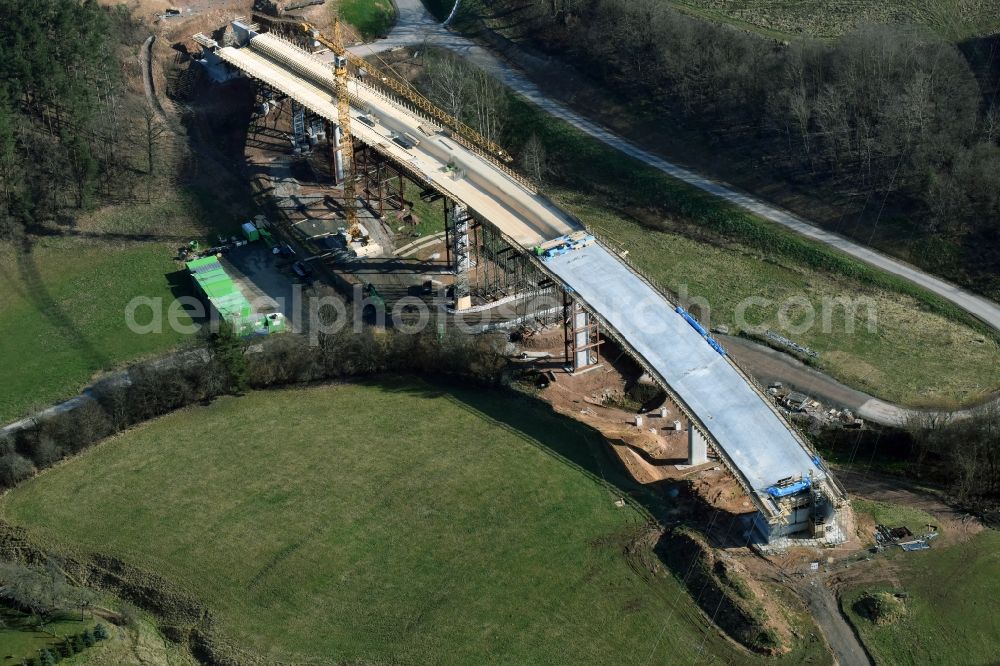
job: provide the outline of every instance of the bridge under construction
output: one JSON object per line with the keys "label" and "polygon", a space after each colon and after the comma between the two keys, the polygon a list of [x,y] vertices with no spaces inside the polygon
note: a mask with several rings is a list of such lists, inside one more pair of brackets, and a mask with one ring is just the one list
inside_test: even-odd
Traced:
{"label": "bridge under construction", "polygon": [[[456,308],[469,305],[461,286],[463,273],[468,272],[468,222],[490,226],[564,292],[574,308],[567,340],[573,345],[573,368],[581,369],[595,361],[588,342],[595,327],[626,350],[670,397],[690,421],[690,437],[710,446],[738,481],[759,512],[754,523],[761,541],[793,534],[832,539],[838,532],[837,515],[846,495],[820,459],[749,376],[741,370],[695,319],[678,307],[615,251],[588,233],[583,224],[538,193],[530,183],[506,166],[503,152],[442,125],[440,116],[428,113],[379,82],[380,75],[374,68],[351,75],[346,88],[350,99],[350,140],[397,163],[415,182],[444,196],[451,221],[451,256],[456,277]],[[328,127],[334,174],[342,171],[337,90],[333,67],[309,52],[273,34],[259,32],[255,26],[239,21],[233,23],[233,45],[223,46],[199,33],[195,38],[202,47],[205,66],[248,77],[284,95]]]}

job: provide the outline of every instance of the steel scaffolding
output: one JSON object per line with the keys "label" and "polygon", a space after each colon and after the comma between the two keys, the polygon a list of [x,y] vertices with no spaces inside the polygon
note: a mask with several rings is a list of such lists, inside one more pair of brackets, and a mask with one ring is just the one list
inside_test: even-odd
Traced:
{"label": "steel scaffolding", "polygon": [[599,348],[601,343],[599,323],[591,318],[589,313],[578,304],[568,293],[564,291],[564,346],[567,365],[571,367],[573,372],[596,365],[600,362]]}

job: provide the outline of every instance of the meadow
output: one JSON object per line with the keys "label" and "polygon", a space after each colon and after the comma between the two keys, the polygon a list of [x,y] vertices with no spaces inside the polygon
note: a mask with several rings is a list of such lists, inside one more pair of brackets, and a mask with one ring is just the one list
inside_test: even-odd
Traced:
{"label": "meadow", "polygon": [[[617,502],[629,492],[642,497],[593,431],[523,399],[500,393],[437,386],[410,379],[390,378],[375,383],[284,390],[223,399],[148,422],[26,482],[1,500],[2,519],[26,528],[31,539],[58,553],[111,555],[164,578],[204,604],[225,642],[270,662],[335,660],[353,663],[756,663],[761,660],[720,638],[677,579],[661,568],[629,561],[625,547],[646,530],[649,513],[635,501]],[[779,661],[793,663],[829,661],[820,643],[805,643]]]}
{"label": "meadow", "polygon": [[339,5],[339,10],[343,19],[355,27],[364,39],[372,39],[386,35],[394,23],[396,14],[391,0],[340,0]]}
{"label": "meadow", "polygon": [[[765,299],[744,308],[747,327],[774,330],[818,352],[815,367],[846,384],[888,400],[912,406],[950,407],[975,401],[999,389],[995,368],[1000,359],[1000,338],[969,315],[934,294],[719,200],[622,154],[521,100],[512,100],[516,120],[511,143],[517,146],[534,133],[546,148],[549,176],[543,189],[615,247],[627,251],[630,261],[669,292],[705,299],[710,304],[711,325],[725,324],[737,332],[737,307],[748,298]],[[860,303],[852,329],[842,307],[823,307],[841,297]],[[811,312],[816,315],[816,325],[799,331]],[[824,309],[830,313],[831,326],[825,329],[821,322]],[[868,329],[868,312],[874,313],[874,327]]]}
{"label": "meadow", "polygon": [[[143,357],[163,353],[192,339],[165,326],[162,333],[136,334],[127,328],[125,307],[137,295],[169,302],[177,295],[194,295],[181,263],[175,260],[178,248],[193,238],[214,242],[214,231],[238,231],[236,219],[220,212],[203,192],[190,189],[170,190],[154,203],[107,207],[82,217],[74,226],[33,239],[30,251],[0,242],[0,312],[0,356],[5,362],[4,380],[0,384],[0,423],[11,421],[31,411],[77,394],[95,375]],[[192,321],[183,313],[177,320],[184,325]],[[136,319],[145,323],[140,311]]]}
{"label": "meadow", "polygon": [[[169,330],[140,336],[127,329],[125,307],[136,295],[164,299],[168,304],[172,295],[166,276],[177,270],[168,248],[152,244],[118,248],[94,247],[49,247],[42,244],[26,256],[7,249],[0,250],[0,265],[6,287],[0,294],[0,307],[5,315],[0,324],[0,355],[5,361],[5,377],[0,386],[0,422],[11,421],[33,409],[76,394],[100,371],[110,370],[123,363],[170,348],[182,342],[182,336]],[[190,323],[186,315],[180,321]]]}
{"label": "meadow", "polygon": [[[928,530],[928,525],[935,525],[939,522],[926,512],[916,508],[885,502],[855,498],[852,502],[852,507],[856,514],[864,515],[870,517],[874,523],[894,527],[904,526],[917,536],[925,534]],[[866,535],[873,544],[872,535]]]}
{"label": "meadow", "polygon": [[[870,586],[849,590],[843,597],[841,606],[858,631],[867,648],[879,664],[978,664],[995,663],[997,652],[997,618],[1000,613],[1000,532],[987,528],[964,543],[913,553],[896,553],[894,558],[896,586]],[[890,624],[878,626],[858,615],[853,603],[868,590],[905,593],[906,616]]]}

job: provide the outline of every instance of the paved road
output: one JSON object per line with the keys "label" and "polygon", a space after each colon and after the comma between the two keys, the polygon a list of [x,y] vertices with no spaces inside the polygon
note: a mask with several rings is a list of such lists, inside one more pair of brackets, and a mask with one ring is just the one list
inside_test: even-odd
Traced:
{"label": "paved road", "polygon": [[423,43],[449,49],[491,73],[514,91],[547,112],[569,123],[589,135],[652,167],[806,236],[917,284],[946,299],[992,326],[1000,331],[1000,305],[926,273],[904,262],[891,258],[839,235],[824,230],[782,209],[773,206],[720,182],[708,178],[658,157],[548,97],[520,71],[490,51],[467,38],[449,31],[435,21],[419,0],[396,0],[399,11],[399,21],[387,38],[353,50],[361,56],[407,45]]}

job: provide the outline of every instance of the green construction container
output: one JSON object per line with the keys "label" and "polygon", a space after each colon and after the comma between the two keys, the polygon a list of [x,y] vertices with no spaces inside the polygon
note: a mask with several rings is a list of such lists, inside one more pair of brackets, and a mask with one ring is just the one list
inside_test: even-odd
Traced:
{"label": "green construction container", "polygon": [[286,332],[287,328],[287,320],[282,313],[271,313],[261,317],[258,321],[255,333],[265,335],[272,335]]}
{"label": "green construction container", "polygon": [[250,303],[228,275],[216,257],[207,257],[187,262],[186,266],[199,290],[208,302],[209,306],[217,312],[220,319],[228,323],[237,335],[244,336],[254,333],[257,323],[253,315]]}
{"label": "green construction container", "polygon": [[258,229],[259,235],[260,237],[269,248],[275,247],[275,242],[274,242],[272,234],[265,229]]}
{"label": "green construction container", "polygon": [[246,222],[242,224],[243,234],[249,242],[257,241],[260,237],[260,233],[256,226],[251,222]]}

